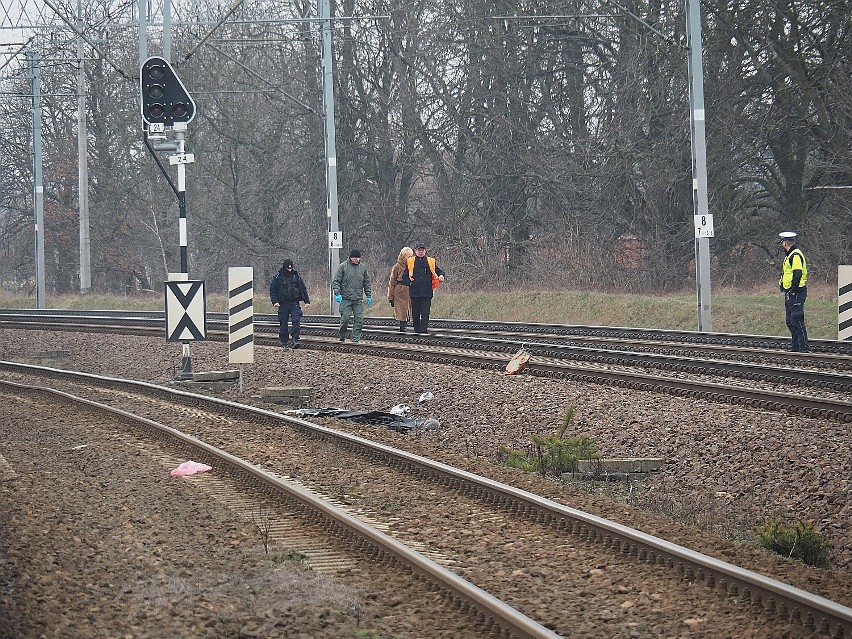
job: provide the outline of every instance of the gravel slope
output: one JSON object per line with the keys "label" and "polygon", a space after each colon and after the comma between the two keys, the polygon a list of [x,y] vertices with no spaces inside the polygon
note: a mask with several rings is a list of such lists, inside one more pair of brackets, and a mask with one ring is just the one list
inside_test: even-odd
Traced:
{"label": "gravel slope", "polygon": [[[848,425],[637,391],[524,376],[505,377],[497,372],[305,349],[286,351],[257,347],[254,364],[245,365],[243,393],[236,386],[222,394],[230,399],[262,405],[258,397],[263,386],[313,386],[315,406],[385,410],[400,402],[414,406],[421,392],[428,389],[435,394],[414,416],[439,419],[440,429],[404,435],[382,428],[329,419],[330,424],[532,489],[567,503],[752,568],[852,606],[852,504],[852,430]],[[590,436],[603,457],[664,457],[663,471],[630,486],[607,487],[618,499],[595,495],[601,486],[560,485],[503,468],[498,463],[499,447],[525,448],[533,434],[552,435],[570,407],[577,410],[570,434]],[[180,367],[181,347],[161,339],[0,329],[4,359],[26,360],[39,351],[64,350],[71,353],[64,367],[167,384]],[[832,570],[816,570],[759,550],[753,547],[751,528],[777,515],[810,519],[833,544]],[[238,368],[228,363],[225,344],[207,342],[191,345],[195,372]]]}
{"label": "gravel slope", "polygon": [[[170,637],[212,639],[256,637],[266,639],[418,636],[423,629],[429,637],[465,637],[471,624],[469,616],[445,608],[437,593],[429,593],[407,575],[379,570],[368,561],[354,562],[341,573],[311,571],[282,552],[266,554],[255,526],[209,494],[212,475],[173,479],[168,474],[181,460],[151,444],[127,436],[105,418],[73,410],[57,411],[58,403],[7,399],[0,389],[1,451],[9,464],[0,474],[0,639],[86,639],[90,638],[155,639]],[[442,625],[430,622],[434,603],[442,613]],[[286,515],[273,515],[279,522],[288,519]]]}

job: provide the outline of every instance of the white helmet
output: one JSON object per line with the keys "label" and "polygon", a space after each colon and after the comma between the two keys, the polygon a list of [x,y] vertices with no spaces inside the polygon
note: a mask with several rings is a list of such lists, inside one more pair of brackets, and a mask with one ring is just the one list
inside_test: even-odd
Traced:
{"label": "white helmet", "polygon": [[403,417],[409,417],[411,409],[407,404],[399,404],[394,406],[390,410],[391,414]]}

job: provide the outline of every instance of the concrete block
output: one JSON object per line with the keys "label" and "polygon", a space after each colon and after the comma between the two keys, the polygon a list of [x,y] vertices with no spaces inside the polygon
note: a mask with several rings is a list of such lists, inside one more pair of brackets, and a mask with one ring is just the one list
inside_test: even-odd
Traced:
{"label": "concrete block", "polygon": [[283,404],[291,406],[303,406],[312,403],[314,390],[312,387],[294,387],[266,387],[261,389],[261,400],[265,402],[272,403]]}
{"label": "concrete block", "polygon": [[228,381],[238,381],[240,373],[239,370],[228,370],[225,371],[193,372],[192,379],[193,382],[205,382]]}

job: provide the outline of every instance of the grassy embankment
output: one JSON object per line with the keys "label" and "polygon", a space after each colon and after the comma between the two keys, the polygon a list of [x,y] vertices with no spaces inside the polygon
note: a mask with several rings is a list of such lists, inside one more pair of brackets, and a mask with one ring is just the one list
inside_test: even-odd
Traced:
{"label": "grassy embankment", "polygon": [[[447,287],[439,289],[433,303],[432,317],[439,318],[475,319],[609,326],[627,326],[684,330],[697,330],[697,299],[694,291],[662,295],[634,295],[584,291],[454,292]],[[712,292],[713,329],[719,332],[788,336],[784,322],[783,298],[779,292],[767,290],[747,293],[723,290]],[[47,296],[47,308],[83,309],[163,310],[162,295],[132,296],[75,295]],[[806,310],[807,331],[812,338],[837,339],[837,304],[834,290],[810,290]],[[35,308],[35,298],[0,292],[0,308]],[[329,307],[325,292],[315,291],[313,305],[305,310],[310,314],[326,314]],[[377,295],[368,315],[388,316],[392,311],[382,295]],[[255,313],[273,313],[264,291],[255,291]],[[208,295],[208,311],[227,312],[227,302],[222,295]]]}

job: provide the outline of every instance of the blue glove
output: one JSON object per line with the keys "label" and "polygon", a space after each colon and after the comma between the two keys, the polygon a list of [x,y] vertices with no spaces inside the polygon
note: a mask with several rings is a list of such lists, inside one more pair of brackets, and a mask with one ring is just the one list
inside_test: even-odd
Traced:
{"label": "blue glove", "polygon": [[367,306],[371,306],[372,304],[372,299],[371,297],[367,297],[366,300]]}
{"label": "blue glove", "polygon": [[343,299],[341,294],[337,294],[334,299],[338,304],[342,303],[342,301]]}

